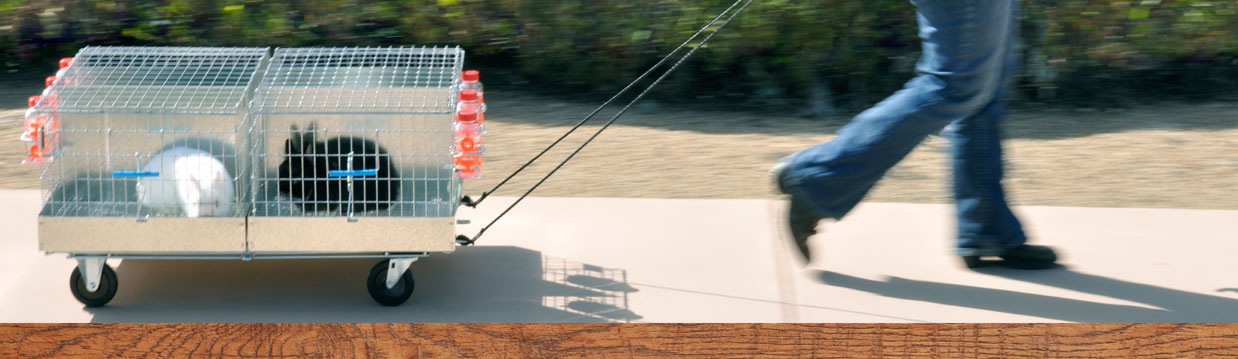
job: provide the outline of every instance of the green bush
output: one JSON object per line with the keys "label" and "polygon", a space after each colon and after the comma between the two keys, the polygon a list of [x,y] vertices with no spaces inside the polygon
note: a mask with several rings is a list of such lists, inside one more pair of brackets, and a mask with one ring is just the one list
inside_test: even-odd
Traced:
{"label": "green bush", "polygon": [[[645,70],[730,4],[731,0],[648,0],[637,2],[610,0],[290,0],[269,2],[234,0],[52,0],[30,1],[0,0],[0,45],[6,66],[72,54],[83,45],[272,46],[363,46],[459,44],[469,51],[471,61],[504,64],[540,84],[562,88],[615,90]],[[1019,78],[1023,95],[1043,99],[1089,99],[1147,94],[1213,94],[1238,84],[1238,0],[1153,0],[1131,1],[1093,0],[1024,0],[1022,43],[1026,44],[1023,71]],[[911,75],[919,49],[913,10],[906,0],[847,0],[813,1],[765,0],[756,2],[663,85],[663,94],[682,96],[732,96],[755,99],[812,96],[829,99],[836,105],[864,105],[899,87]]]}
{"label": "green bush", "polygon": [[1043,47],[1050,65],[1060,73],[1057,81],[1067,97],[1083,97],[1096,93],[1107,94],[1111,97],[1128,95],[1134,92],[1193,95],[1206,95],[1220,91],[1233,91],[1238,81],[1238,36],[1238,1],[1169,0],[1117,1],[1046,1],[1035,5],[1045,13],[1046,37]]}

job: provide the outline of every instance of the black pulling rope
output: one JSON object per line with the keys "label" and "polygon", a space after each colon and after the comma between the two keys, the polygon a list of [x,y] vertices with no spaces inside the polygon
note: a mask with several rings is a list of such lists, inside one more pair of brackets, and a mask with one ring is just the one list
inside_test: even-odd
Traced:
{"label": "black pulling rope", "polygon": [[562,167],[637,102],[675,70],[723,28],[750,5],[755,0],[738,0],[712,20],[686,41],[667,55],[660,61],[606,102],[587,116],[566,133],[504,180],[490,191],[486,192],[475,202],[466,196],[461,201],[466,205],[474,207],[509,180],[543,155],[634,85],[651,73],[708,28],[743,1],[743,6],[730,15],[727,19],[711,32],[644,90],[618,112],[590,137],[570,154],[559,164],[482,229],[471,239],[463,235],[458,235],[456,240],[459,244],[466,245],[473,244],[495,223],[512,209]]}
{"label": "black pulling rope", "polygon": [[467,206],[474,208],[490,195],[496,191],[514,177],[554,147],[619,97],[624,94],[636,84],[660,67],[668,60],[721,18],[743,0],[738,0],[695,33],[679,46],[663,57],[660,61],[634,80],[571,128],[564,134],[535,156],[499,183],[489,191],[484,192],[478,200],[474,201],[468,196],[462,197],[462,203]]}

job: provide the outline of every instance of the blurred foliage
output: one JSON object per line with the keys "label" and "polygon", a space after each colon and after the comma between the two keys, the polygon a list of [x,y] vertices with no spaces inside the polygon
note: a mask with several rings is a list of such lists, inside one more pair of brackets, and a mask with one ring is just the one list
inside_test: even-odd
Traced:
{"label": "blurred foliage", "polygon": [[[69,55],[84,45],[263,46],[362,46],[456,44],[468,49],[471,61],[500,64],[539,84],[551,87],[615,90],[637,76],[733,2],[729,0],[646,0],[638,2],[611,0],[295,0],[269,1],[225,0],[36,0],[32,1],[0,0],[0,52],[6,67]],[[1019,79],[1024,97],[1044,99],[1120,99],[1139,94],[1209,95],[1238,89],[1238,0],[1023,0],[1024,67]],[[813,93],[838,105],[866,104],[898,88],[912,73],[919,49],[913,7],[904,0],[840,0],[818,1],[759,0],[663,85],[662,94],[678,96],[730,96],[754,99],[796,98]]]}
{"label": "blurred foliage", "polygon": [[1047,65],[1059,71],[1056,81],[1063,97],[1085,97],[1103,94],[1110,98],[1138,92],[1157,94],[1205,96],[1221,92],[1232,93],[1238,86],[1238,0],[1175,0],[1103,1],[1066,0],[1056,1],[1037,0],[1030,6],[1043,13],[1041,22],[1046,39],[1041,46],[1047,55]]}

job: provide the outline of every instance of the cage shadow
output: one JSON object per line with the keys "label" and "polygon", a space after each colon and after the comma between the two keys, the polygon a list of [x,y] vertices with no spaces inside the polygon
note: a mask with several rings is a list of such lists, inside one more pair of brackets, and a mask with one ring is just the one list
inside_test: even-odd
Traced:
{"label": "cage shadow", "polygon": [[600,277],[604,280],[626,283],[623,269],[588,270],[589,265],[543,256],[540,252],[513,246],[478,246],[461,248],[450,255],[433,254],[413,264],[415,290],[410,300],[398,307],[384,307],[374,302],[367,293],[364,280],[377,259],[216,261],[188,261],[124,260],[115,268],[119,279],[119,292],[108,306],[87,309],[93,316],[92,322],[614,322],[641,319],[627,308],[626,293],[572,284],[562,278],[580,275]]}

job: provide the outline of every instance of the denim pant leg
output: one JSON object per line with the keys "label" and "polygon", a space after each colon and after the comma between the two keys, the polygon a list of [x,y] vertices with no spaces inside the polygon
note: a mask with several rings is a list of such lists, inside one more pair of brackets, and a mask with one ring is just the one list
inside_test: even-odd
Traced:
{"label": "denim pant leg", "polygon": [[[1003,72],[1003,84],[991,102],[974,115],[954,122],[947,127],[945,133],[952,143],[953,190],[957,209],[957,254],[962,255],[995,255],[1006,249],[1022,245],[1027,239],[1020,222],[1011,210],[1007,202],[1001,181],[1004,175],[1001,141],[1000,123],[1006,113],[1005,99],[1012,86],[1011,79],[1017,65],[1017,56],[1012,47],[1006,50]],[[1011,21],[1011,28],[1006,32],[1011,44],[1017,36],[1017,24]]]}
{"label": "denim pant leg", "polygon": [[821,217],[840,219],[852,210],[889,168],[901,160],[929,134],[940,130],[948,124],[974,115],[991,102],[1003,82],[1001,78],[1006,50],[1009,45],[1005,33],[1014,20],[1009,16],[1014,0],[912,0],[916,6],[923,48],[923,54],[917,66],[918,76],[907,83],[903,89],[859,115],[839,131],[836,139],[802,150],[786,158],[793,189],[807,198]]}
{"label": "denim pant leg", "polygon": [[995,101],[977,115],[955,122],[948,127],[946,132],[952,143],[953,188],[957,209],[957,255],[995,255],[1006,249],[1023,244],[1027,239],[1019,221],[1008,206],[1001,181],[1003,177],[1003,166],[999,123],[1004,111],[1001,101]]}
{"label": "denim pant leg", "polygon": [[821,217],[840,219],[850,212],[892,166],[903,158],[929,134],[939,130],[955,118],[937,111],[929,112],[921,109],[942,103],[939,92],[942,87],[933,76],[920,76],[910,81],[904,89],[858,115],[848,124],[838,131],[838,136],[831,140],[802,150],[788,157],[790,176],[793,181],[792,188],[805,195]]}

